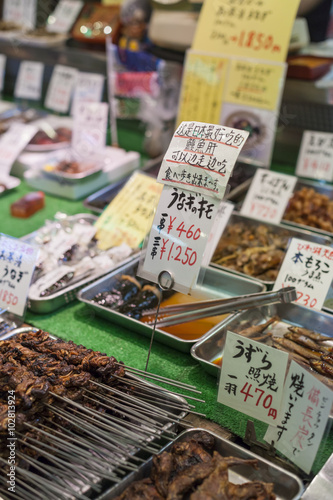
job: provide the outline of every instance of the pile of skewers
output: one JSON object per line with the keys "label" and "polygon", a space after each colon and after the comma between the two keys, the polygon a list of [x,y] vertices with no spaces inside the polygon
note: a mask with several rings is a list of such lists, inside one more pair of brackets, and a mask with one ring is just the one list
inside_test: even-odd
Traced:
{"label": "pile of skewers", "polygon": [[[75,344],[52,338],[44,331],[20,333],[8,340],[0,341],[0,465],[5,473],[0,476],[0,497],[7,499],[51,499],[94,498],[105,486],[117,484],[128,473],[138,468],[147,456],[159,451],[162,445],[161,436],[171,439],[175,436],[171,426],[185,415],[191,406],[185,400],[174,395],[171,391],[163,390],[127,373],[131,370],[113,357]],[[15,435],[15,450],[16,488],[15,493],[8,492],[7,475],[9,469],[8,440]]]}

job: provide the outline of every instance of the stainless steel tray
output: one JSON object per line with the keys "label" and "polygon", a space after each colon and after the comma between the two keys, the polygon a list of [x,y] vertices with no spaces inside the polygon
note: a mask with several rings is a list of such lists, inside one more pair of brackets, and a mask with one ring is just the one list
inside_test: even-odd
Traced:
{"label": "stainless steel tray", "polygon": [[[104,209],[114,198],[123,187],[126,183],[129,180],[130,176],[128,176],[123,179],[111,185],[99,190],[93,194],[88,197],[83,201],[83,205],[90,210],[96,213],[102,213]],[[162,157],[159,157],[148,161],[140,170],[143,172],[156,178],[159,170],[162,159]]]}
{"label": "stainless steel tray", "polygon": [[332,316],[324,312],[315,310],[292,303],[286,304],[273,304],[269,306],[264,306],[242,312],[237,313],[223,321],[215,327],[203,338],[194,345],[191,349],[191,356],[198,361],[206,372],[216,377],[221,368],[212,362],[220,357],[223,352],[224,345],[227,331],[236,331],[241,325],[250,322],[254,325],[263,323],[273,316],[278,315],[283,323],[312,329],[319,333],[323,334],[333,338],[333,323]]}
{"label": "stainless steel tray", "polygon": [[[152,327],[139,321],[124,315],[118,312],[97,304],[91,300],[99,293],[111,289],[116,280],[116,276],[120,274],[130,274],[135,275],[139,260],[138,256],[129,263],[125,264],[97,281],[81,290],[78,295],[78,299],[94,309],[99,315],[129,329],[133,330],[150,338],[152,331]],[[212,268],[208,268],[205,275],[204,280],[197,293],[202,298],[224,298],[265,291],[265,286],[257,281],[244,278]],[[160,342],[184,352],[189,352],[191,347],[197,340],[184,340],[160,329],[156,329],[155,335],[155,339]]]}
{"label": "stainless steel tray", "polygon": [[[331,245],[332,241],[329,237],[322,235],[316,234],[310,231],[290,227],[286,225],[281,225],[264,222],[246,217],[237,213],[233,212],[227,224],[226,229],[231,225],[241,223],[255,227],[262,225],[268,227],[274,233],[278,235],[287,232],[290,238],[294,237],[324,245]],[[221,269],[230,273],[256,280],[264,284],[269,289],[273,287],[275,281],[264,280],[244,274],[244,273],[233,270],[227,267],[222,266],[211,261],[210,266]],[[220,239],[223,240],[223,233]]]}
{"label": "stainless steel tray", "polygon": [[[312,188],[319,193],[327,196],[331,200],[333,200],[333,186],[331,185],[324,184],[320,182],[303,180],[298,180],[295,185],[294,192],[301,190],[303,187]],[[311,226],[300,224],[282,219],[281,222],[282,225],[291,226],[297,228],[314,232],[332,239],[333,237],[333,233],[326,231],[322,229]]]}
{"label": "stainless steel tray", "polygon": [[[259,480],[268,483],[274,483],[274,490],[277,500],[295,500],[300,498],[304,489],[302,481],[295,475],[289,472],[261,457],[211,432],[204,429],[189,429],[180,434],[176,439],[165,447],[162,451],[169,451],[174,442],[178,442],[190,437],[195,433],[199,431],[205,431],[214,436],[215,440],[215,450],[225,457],[232,456],[244,459],[257,459],[258,463],[258,468],[257,470],[250,466],[243,465],[235,467],[231,467],[228,472],[230,481],[237,484],[249,481]],[[109,500],[121,494],[129,485],[150,475],[152,464],[152,458],[135,473],[128,476],[125,481],[100,497],[98,500]]]}
{"label": "stainless steel tray", "polygon": [[[93,275],[84,279],[53,294],[47,297],[41,297],[37,300],[28,298],[28,308],[35,313],[46,314],[54,311],[62,306],[71,302],[77,298],[76,295],[78,291],[92,281],[97,279],[108,271],[95,275]],[[67,216],[68,223],[74,223],[83,220],[88,223],[93,225],[97,219],[97,215],[82,213],[71,216]],[[39,230],[33,232],[21,238],[21,239],[27,243],[33,243],[36,236]],[[116,265],[115,269],[127,262],[131,261],[133,257],[125,259],[125,261]]]}

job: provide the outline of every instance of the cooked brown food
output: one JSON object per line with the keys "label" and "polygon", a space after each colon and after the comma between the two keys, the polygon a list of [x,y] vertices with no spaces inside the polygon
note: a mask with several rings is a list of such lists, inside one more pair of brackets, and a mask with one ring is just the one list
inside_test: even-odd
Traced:
{"label": "cooked brown food", "polygon": [[[277,497],[273,494],[273,485],[257,481],[235,484],[231,483],[228,478],[228,468],[239,464],[257,467],[257,460],[245,460],[235,457],[223,457],[216,451],[212,451],[214,444],[214,439],[212,435],[203,431],[201,431],[183,441],[177,442],[172,446],[170,452],[164,452],[159,455],[154,456],[151,474],[149,478],[138,481],[129,486],[116,500],[132,500],[136,498],[145,498],[175,500],[189,499],[194,500],[207,500],[212,499],[231,500],[242,499],[273,500]],[[138,491],[141,496],[136,497]],[[150,491],[153,496],[149,497]]]}
{"label": "cooked brown food", "polygon": [[267,225],[259,224],[241,223],[228,225],[219,242],[212,259],[213,262],[222,266],[264,280],[271,281],[275,281],[277,276],[279,267],[284,257],[289,237],[288,230],[280,234],[275,234]]}
{"label": "cooked brown food", "polygon": [[303,188],[295,192],[289,201],[286,211],[283,217],[286,220],[324,230],[329,232],[333,232],[333,200],[330,200],[327,196],[316,191],[312,188],[303,187]]}

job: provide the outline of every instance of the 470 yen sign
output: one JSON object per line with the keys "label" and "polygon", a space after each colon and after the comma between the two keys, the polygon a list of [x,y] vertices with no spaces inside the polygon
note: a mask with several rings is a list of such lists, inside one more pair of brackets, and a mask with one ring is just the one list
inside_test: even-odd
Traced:
{"label": "470 yen sign", "polygon": [[208,237],[219,204],[218,200],[195,193],[168,186],[164,186],[154,219],[146,251],[146,258],[139,272],[140,276],[155,282],[161,271],[168,271],[174,278],[174,289],[186,294],[195,286]]}

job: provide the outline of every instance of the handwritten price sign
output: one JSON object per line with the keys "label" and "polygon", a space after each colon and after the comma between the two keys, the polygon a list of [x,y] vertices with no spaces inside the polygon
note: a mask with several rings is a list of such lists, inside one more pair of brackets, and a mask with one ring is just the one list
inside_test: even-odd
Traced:
{"label": "handwritten price sign", "polygon": [[47,92],[45,102],[45,107],[61,113],[67,113],[68,111],[72,94],[76,81],[78,71],[74,68],[61,65],[56,65],[54,68]]}
{"label": "handwritten price sign", "polygon": [[10,312],[19,316],[23,316],[25,309],[28,292],[37,257],[39,251],[37,247],[32,246],[10,237],[0,234],[0,307],[8,309]]}
{"label": "handwritten price sign", "polygon": [[217,401],[260,420],[275,425],[279,421],[280,407],[283,394],[283,386],[288,359],[288,354],[260,343],[228,331],[223,354],[222,366]]}
{"label": "handwritten price sign", "polygon": [[269,171],[262,169],[258,169],[255,175],[241,209],[242,215],[256,219],[273,223],[279,223],[281,220],[290,197],[293,191],[297,179],[296,177]]}
{"label": "handwritten price sign", "polygon": [[274,290],[287,286],[295,286],[297,293],[297,298],[296,302],[304,306],[321,310],[333,278],[333,251],[331,247],[313,243],[309,243],[303,240],[293,238],[288,248],[277,278],[274,285]]}
{"label": "handwritten price sign", "polygon": [[333,180],[333,133],[306,131],[303,134],[302,141],[296,167],[296,174],[299,176],[322,180],[326,180],[330,182]]}
{"label": "handwritten price sign", "polygon": [[175,282],[174,289],[187,294],[195,286],[208,236],[214,220],[219,204],[218,200],[180,189],[164,186],[154,219],[147,247],[145,260],[142,267],[139,271],[139,275],[156,283],[158,276],[162,270],[168,271],[174,276]]}

